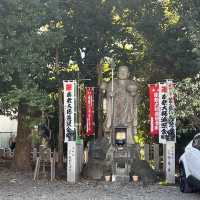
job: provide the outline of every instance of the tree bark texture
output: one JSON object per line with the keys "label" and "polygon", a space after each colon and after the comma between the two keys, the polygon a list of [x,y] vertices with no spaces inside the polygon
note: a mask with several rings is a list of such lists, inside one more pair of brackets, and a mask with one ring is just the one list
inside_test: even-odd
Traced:
{"label": "tree bark texture", "polygon": [[31,130],[28,126],[27,122],[28,106],[24,104],[19,104],[18,111],[18,119],[17,136],[16,141],[15,160],[15,167],[19,170],[23,170],[27,171],[31,170]]}
{"label": "tree bark texture", "polygon": [[98,136],[96,137],[101,138],[103,137],[103,97],[102,92],[100,88],[102,81],[103,77],[102,66],[99,62],[97,65],[98,82],[97,85],[98,83]]}
{"label": "tree bark texture", "polygon": [[59,92],[59,128],[58,143],[58,169],[63,169],[63,150],[64,134],[64,125],[63,121],[64,123],[63,108],[63,94],[61,89]]}

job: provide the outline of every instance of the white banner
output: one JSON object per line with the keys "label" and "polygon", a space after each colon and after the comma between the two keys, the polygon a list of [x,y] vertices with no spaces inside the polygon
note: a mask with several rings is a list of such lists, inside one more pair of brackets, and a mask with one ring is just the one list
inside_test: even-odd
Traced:
{"label": "white banner", "polygon": [[166,137],[168,129],[168,125],[169,107],[167,87],[167,84],[165,83],[159,83],[159,143],[166,143]]}
{"label": "white banner", "polygon": [[69,141],[75,141],[76,139],[76,134],[75,111],[76,111],[75,109],[76,87],[77,86],[76,81],[63,81],[64,91],[64,118],[65,136],[64,141],[65,143]]}
{"label": "white banner", "polygon": [[164,83],[159,83],[159,143],[167,144],[166,145],[166,152],[165,159],[166,166],[165,170],[166,174],[166,182],[169,183],[175,183],[175,152],[176,132],[176,128],[175,107],[174,92],[173,90],[175,86],[175,85],[172,81],[168,80]]}
{"label": "white banner", "polygon": [[168,99],[169,103],[169,110],[168,127],[168,133],[166,139],[168,141],[176,142],[176,125],[175,108],[175,104],[174,89],[175,85],[171,82],[169,82],[168,85],[168,91],[169,101]]}
{"label": "white banner", "polygon": [[167,144],[165,143],[169,141],[172,142],[176,142],[176,127],[175,108],[174,94],[173,90],[175,85],[174,84],[172,81],[168,81],[164,83],[159,83],[159,143]]}

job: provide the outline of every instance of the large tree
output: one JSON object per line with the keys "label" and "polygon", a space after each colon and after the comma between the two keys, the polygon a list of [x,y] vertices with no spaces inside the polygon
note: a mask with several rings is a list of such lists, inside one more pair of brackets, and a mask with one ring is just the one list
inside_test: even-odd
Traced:
{"label": "large tree", "polygon": [[192,49],[190,50],[193,54],[193,63],[189,58],[188,60],[192,63],[193,67],[197,67],[198,71],[197,75],[191,76],[188,75],[188,77],[177,84],[177,116],[180,121],[179,125],[181,129],[191,129],[195,130],[195,129],[199,131],[200,127],[199,120],[200,113],[199,115],[199,96],[200,82],[199,78],[200,56],[200,22],[199,24],[200,18],[200,2],[196,0],[172,0],[174,8],[181,18],[181,23],[183,24],[182,29],[184,30],[185,36],[192,44]]}
{"label": "large tree", "polygon": [[[43,34],[42,27],[54,20],[55,22],[55,17],[51,11],[55,5],[54,1],[36,1],[20,0],[16,1],[8,0],[2,0],[0,3],[0,56],[0,86],[1,110],[5,113],[13,114],[12,110],[18,113],[18,127],[17,132],[15,161],[17,169],[30,169],[30,155],[31,141],[30,137],[32,124],[30,119],[33,119],[35,115],[34,111],[45,111],[49,105],[48,98],[48,94],[45,92],[43,82],[45,81],[48,74],[48,64],[52,62],[50,56],[51,50],[56,46],[55,41],[58,42],[61,34],[49,32],[49,34]],[[56,15],[57,19],[59,16],[57,13]]]}
{"label": "large tree", "polygon": [[[126,16],[127,5],[122,5],[117,1],[86,0],[84,1],[75,0],[64,2],[63,7],[66,11],[63,16],[63,23],[66,36],[63,43],[62,50],[60,53],[62,63],[66,63],[69,58],[77,62],[80,71],[79,72],[80,78],[93,78],[89,84],[99,87],[102,80],[102,66],[100,63],[105,56],[114,57],[117,64],[131,64],[128,62],[129,58],[136,61],[134,52],[139,50],[145,45],[140,45],[141,41],[138,35],[133,33],[133,31],[129,29],[130,25],[125,21],[121,20]],[[98,128],[98,135],[102,136],[102,97],[100,89],[98,92],[98,106],[97,111],[98,115],[96,120]],[[140,49],[135,50],[134,46]],[[119,5],[122,10],[118,9]],[[128,44],[131,48],[127,48]],[[65,53],[63,57],[63,52]]]}
{"label": "large tree", "polygon": [[[28,153],[24,155],[25,149],[29,147],[27,142],[30,134],[29,118],[33,118],[34,114],[31,110],[45,110],[49,103],[47,97],[49,93],[54,92],[50,96],[57,97],[58,92],[60,95],[60,117],[62,117],[61,97],[62,79],[87,78],[92,78],[90,84],[99,87],[103,77],[101,61],[105,56],[114,58],[117,65],[125,64],[129,66],[132,74],[134,74],[142,80],[141,85],[141,95],[146,99],[147,83],[153,82],[172,77],[179,80],[198,71],[197,59],[198,45],[192,39],[192,34],[188,37],[187,30],[191,30],[191,33],[195,33],[192,28],[185,29],[186,20],[186,16],[180,14],[173,7],[173,0],[166,0],[161,1],[155,0],[86,0],[82,1],[78,0],[70,0],[66,1],[58,0],[39,0],[35,1],[23,0],[11,1],[13,0],[1,0],[0,6],[0,94],[2,111],[18,111],[19,124],[18,128],[16,158],[18,168],[24,168],[30,166],[27,161]],[[76,61],[79,67],[79,72],[75,74],[66,72],[70,60]],[[101,135],[102,129],[102,122],[101,105],[102,95],[99,91],[98,119],[99,125],[99,135]],[[144,130],[148,123],[147,114],[141,116],[141,122],[146,122],[140,126]],[[148,109],[148,102],[143,101],[141,113],[147,113]],[[194,23],[198,22],[197,14],[192,13],[190,8],[191,19]],[[198,2],[190,0],[194,9]],[[180,6],[182,1],[187,4],[184,0],[174,0]],[[61,130],[63,125],[60,123],[60,135],[62,140],[63,134]],[[59,98],[55,98],[57,102]]]}

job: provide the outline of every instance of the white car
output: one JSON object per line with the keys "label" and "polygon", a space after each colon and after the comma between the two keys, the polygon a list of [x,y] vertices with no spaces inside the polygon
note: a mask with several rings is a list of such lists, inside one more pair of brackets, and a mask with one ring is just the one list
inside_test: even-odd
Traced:
{"label": "white car", "polygon": [[200,133],[196,135],[195,135],[192,141],[186,146],[185,151],[179,160],[180,172],[180,188],[181,192],[188,193],[200,189]]}

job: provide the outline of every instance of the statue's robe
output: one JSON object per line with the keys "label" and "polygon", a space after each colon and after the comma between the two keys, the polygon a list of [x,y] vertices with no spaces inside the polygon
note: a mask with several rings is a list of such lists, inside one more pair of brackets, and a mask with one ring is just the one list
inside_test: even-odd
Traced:
{"label": "statue's robe", "polygon": [[[127,90],[128,86],[137,84],[134,81],[130,80],[123,80],[123,82],[118,79],[117,79],[113,81],[113,93],[112,90],[112,81],[108,84],[107,91],[107,116],[106,127],[107,129],[111,129],[117,127],[127,127],[127,137],[128,144],[130,144],[134,143],[133,141],[133,137],[136,133],[137,119],[137,94],[132,94]],[[113,109],[112,106],[112,102],[113,101]],[[112,100],[112,96],[113,96],[113,100]]]}

